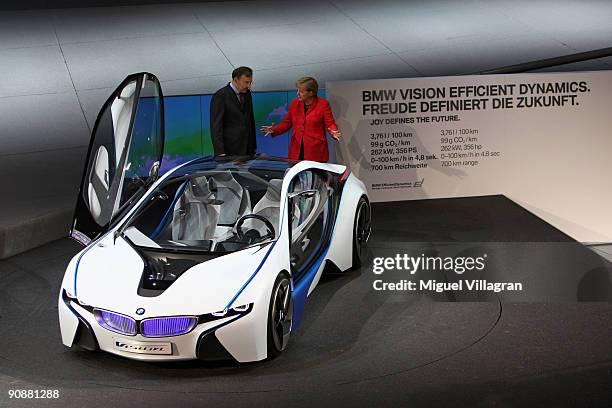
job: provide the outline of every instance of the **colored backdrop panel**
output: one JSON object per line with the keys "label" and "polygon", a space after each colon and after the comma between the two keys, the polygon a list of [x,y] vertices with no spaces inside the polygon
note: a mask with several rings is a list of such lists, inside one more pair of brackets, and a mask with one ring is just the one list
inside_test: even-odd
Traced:
{"label": "colored backdrop panel", "polygon": [[161,132],[160,123],[160,98],[141,97],[137,109],[134,120],[132,140],[130,144],[128,161],[129,165],[126,171],[126,178],[139,177],[146,177],[154,163],[158,160],[161,146],[159,145]]}
{"label": "colored backdrop panel", "polygon": [[284,133],[275,137],[266,137],[260,130],[261,126],[268,125],[274,123],[278,124],[283,119],[287,113],[288,101],[286,92],[261,92],[257,93],[253,93],[253,100],[257,137],[257,151],[272,156],[287,157],[288,153],[289,137],[289,133]]}
{"label": "colored backdrop panel", "polygon": [[201,96],[172,96],[164,98],[165,120],[165,140],[164,157],[162,163],[162,173],[178,165],[190,160],[204,155],[203,138],[203,133],[201,109]]}
{"label": "colored backdrop panel", "polygon": [[[212,95],[193,95],[191,96],[168,96],[164,98],[165,104],[165,153],[162,165],[162,173],[180,164],[198,157],[214,154],[210,130],[210,106]],[[287,157],[291,131],[275,137],[265,137],[259,130],[262,126],[280,122],[287,113],[288,103],[295,98],[295,91],[264,92],[253,92],[253,99],[257,138],[257,151],[270,156]],[[330,162],[334,162],[334,151],[330,148]],[[325,97],[325,90],[319,89],[319,96]],[[330,145],[335,142],[328,136],[328,141]]]}
{"label": "colored backdrop panel", "polygon": [[205,156],[214,154],[211,136],[210,123],[210,107],[212,95],[201,95],[201,114],[202,136],[203,155]]}

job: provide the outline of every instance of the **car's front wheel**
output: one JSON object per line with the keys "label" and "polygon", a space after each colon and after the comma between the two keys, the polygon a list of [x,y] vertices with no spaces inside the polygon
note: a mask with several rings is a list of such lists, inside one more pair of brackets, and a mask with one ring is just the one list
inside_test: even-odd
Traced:
{"label": "car's front wheel", "polygon": [[280,273],[277,278],[274,285],[270,301],[268,317],[268,357],[272,358],[277,356],[286,348],[290,336],[293,312],[292,292],[291,285],[289,278],[285,273]]}

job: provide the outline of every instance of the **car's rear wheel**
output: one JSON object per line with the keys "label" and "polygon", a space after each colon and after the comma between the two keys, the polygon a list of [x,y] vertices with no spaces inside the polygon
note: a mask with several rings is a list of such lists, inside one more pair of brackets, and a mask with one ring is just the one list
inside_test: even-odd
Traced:
{"label": "car's rear wheel", "polygon": [[353,234],[353,257],[352,268],[358,268],[363,264],[367,255],[367,244],[371,231],[371,208],[366,198],[362,196],[358,203],[355,215]]}
{"label": "car's rear wheel", "polygon": [[273,288],[269,306],[268,321],[268,357],[272,358],[277,356],[286,348],[290,336],[293,312],[292,292],[291,285],[289,278],[284,272],[278,275]]}

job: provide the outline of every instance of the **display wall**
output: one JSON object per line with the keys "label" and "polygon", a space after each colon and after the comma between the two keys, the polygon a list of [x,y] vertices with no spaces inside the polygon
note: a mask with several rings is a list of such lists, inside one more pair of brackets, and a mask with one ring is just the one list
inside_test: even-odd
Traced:
{"label": "display wall", "polygon": [[612,151],[612,71],[593,72],[524,74],[327,82],[326,89],[344,139],[337,147],[338,161],[347,163],[366,184],[374,201],[386,201],[504,194],[580,242],[612,242],[610,158]]}

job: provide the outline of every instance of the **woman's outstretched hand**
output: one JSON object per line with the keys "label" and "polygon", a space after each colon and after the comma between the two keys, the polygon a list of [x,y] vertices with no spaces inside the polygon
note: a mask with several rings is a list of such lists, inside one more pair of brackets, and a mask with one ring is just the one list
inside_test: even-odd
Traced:
{"label": "woman's outstretched hand", "polygon": [[269,136],[273,134],[273,128],[274,122],[272,125],[266,126],[262,126],[260,129],[260,130],[264,135],[265,136]]}
{"label": "woman's outstretched hand", "polygon": [[341,130],[333,130],[330,128],[329,127],[328,131],[333,139],[336,141],[338,141],[341,139],[342,135],[340,131]]}

